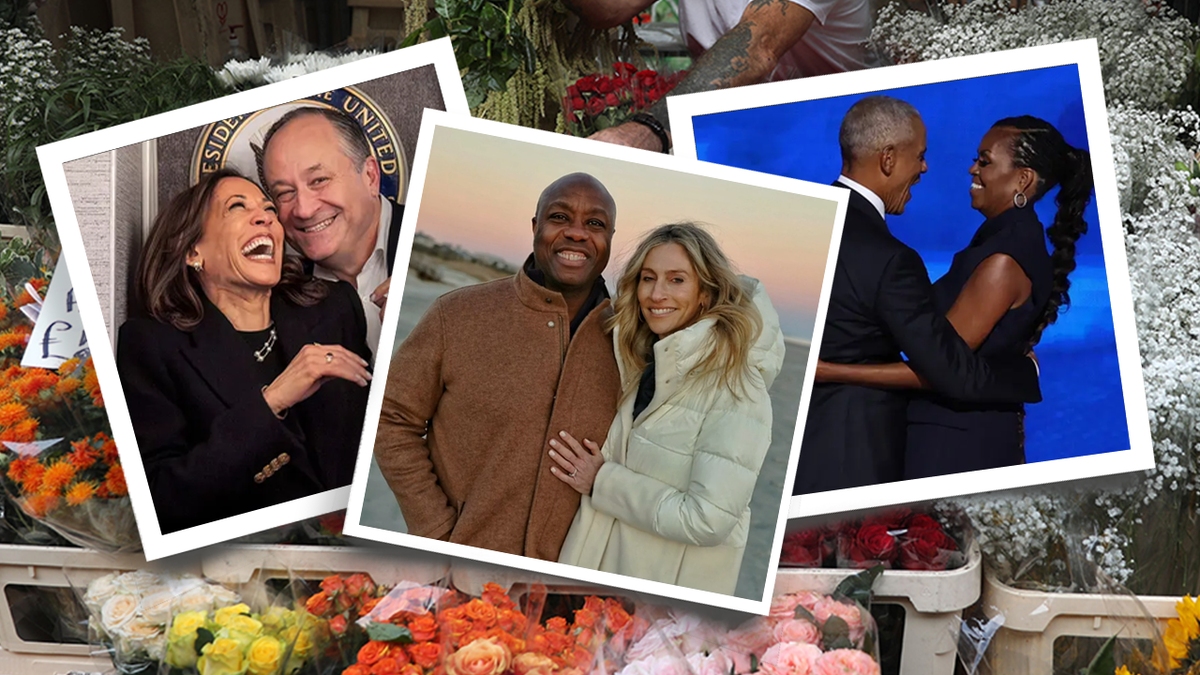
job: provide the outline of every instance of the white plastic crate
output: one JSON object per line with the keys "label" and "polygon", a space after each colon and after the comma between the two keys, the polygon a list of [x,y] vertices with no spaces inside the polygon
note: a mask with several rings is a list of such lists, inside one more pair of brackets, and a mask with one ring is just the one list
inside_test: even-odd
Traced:
{"label": "white plastic crate", "polygon": [[[923,571],[885,570],[874,585],[873,604],[894,604],[904,608],[905,614],[900,670],[903,675],[951,675],[954,671],[962,610],[974,604],[981,595],[982,557],[977,545],[972,545],[968,552],[967,564],[960,568],[946,571]],[[831,593],[842,580],[862,570],[811,568],[781,568],[778,572],[774,591],[775,595],[806,591]]]}
{"label": "white plastic crate", "polygon": [[998,581],[990,573],[985,576],[983,594],[985,610],[991,618],[1003,615],[1003,624],[993,638],[987,650],[987,658],[994,674],[1052,673],[1055,641],[1060,637],[1069,636],[1105,639],[1118,634],[1122,637],[1149,639],[1161,634],[1169,620],[1177,617],[1176,608],[1179,598],[1167,596],[1137,596],[1040,592],[1012,588]]}
{"label": "white plastic crate", "polygon": [[47,654],[17,654],[0,649],[0,673],[26,675],[115,675],[116,669],[108,657],[76,657]]}
{"label": "white plastic crate", "polygon": [[200,574],[199,566],[191,558],[179,557],[160,563],[148,564],[141,554],[114,555],[83,548],[1,545],[0,551],[0,647],[9,652],[21,654],[41,654],[77,657],[90,657],[90,645],[25,640],[20,636],[17,623],[20,618],[15,616],[9,600],[8,586],[26,586],[56,588],[83,588],[94,579],[112,572],[146,569],[185,573]]}
{"label": "white plastic crate", "polygon": [[449,572],[449,559],[438,554],[395,547],[336,547],[285,545],[232,545],[209,548],[202,553],[201,568],[205,578],[230,586],[235,586],[272,579],[297,578],[319,580],[331,574],[368,573],[376,583],[390,585],[405,581],[429,584],[445,578]]}

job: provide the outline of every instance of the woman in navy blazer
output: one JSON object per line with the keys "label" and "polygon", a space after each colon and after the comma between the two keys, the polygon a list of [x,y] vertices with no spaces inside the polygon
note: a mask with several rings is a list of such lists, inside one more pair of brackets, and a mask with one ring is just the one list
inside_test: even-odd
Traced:
{"label": "woman in navy blazer", "polygon": [[362,429],[369,379],[365,316],[354,289],[347,283],[330,284],[304,275],[299,260],[284,256],[283,230],[270,200],[255,184],[228,169],[206,175],[198,184],[176,196],[157,218],[144,249],[136,286],[149,317],[130,319],[121,327],[117,352],[118,368],[162,533],[173,532],[348,485]]}

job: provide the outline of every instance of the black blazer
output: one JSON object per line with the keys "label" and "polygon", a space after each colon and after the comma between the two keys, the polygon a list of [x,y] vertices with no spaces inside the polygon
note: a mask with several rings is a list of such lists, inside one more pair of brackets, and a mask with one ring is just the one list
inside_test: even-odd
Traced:
{"label": "black blazer", "polygon": [[[855,365],[900,362],[902,351],[912,367],[939,393],[964,401],[1034,402],[1042,400],[1034,363],[1024,356],[985,358],[976,355],[934,305],[932,287],[921,256],[890,234],[884,219],[867,199],[851,190],[820,351],[821,360]],[[908,398],[905,392],[833,383],[814,384],[793,493],[802,494],[901,480],[903,474]]]}
{"label": "black blazer", "polygon": [[[283,421],[276,418],[260,393],[265,382],[258,381],[246,343],[216,306],[206,301],[204,317],[192,332],[184,332],[150,318],[131,318],[120,329],[117,364],[142,459],[163,534],[233,516],[349,484],[363,426],[368,389],[338,378],[326,382],[312,396],[293,407]],[[318,305],[299,308],[276,292],[271,298],[271,313],[277,329],[277,345],[289,363],[306,343],[340,344],[368,359],[366,324],[361,303],[351,284],[339,281]],[[289,460],[258,483],[255,475],[286,452]]]}

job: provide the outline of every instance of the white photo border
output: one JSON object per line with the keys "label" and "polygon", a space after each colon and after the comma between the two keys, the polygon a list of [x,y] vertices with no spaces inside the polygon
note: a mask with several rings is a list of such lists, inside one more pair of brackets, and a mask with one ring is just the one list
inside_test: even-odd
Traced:
{"label": "white photo border", "polygon": [[676,155],[694,160],[697,155],[692,121],[695,116],[871,92],[883,93],[900,88],[1069,65],[1078,67],[1089,151],[1091,155],[1097,211],[1107,277],[1130,444],[1128,450],[1021,465],[793,496],[790,514],[793,518],[821,515],[1153,469],[1154,458],[1119,205],[1116,179],[1096,39],[1035,47],[739,88],[669,97],[667,101]]}
{"label": "white photo border", "polygon": [[[822,279],[813,342],[818,342],[824,322],[835,264],[848,202],[848,193],[835,187],[691,160],[522,127],[432,111],[425,112],[413,161],[411,180],[394,270],[408,269],[434,135],[439,127],[455,129],[594,156],[602,157],[824,199],[837,203],[829,254]],[[362,512],[378,424],[366,426],[351,487],[344,528],[344,533],[357,537],[514,568],[621,589],[763,615],[769,611],[789,508],[789,499],[781,499],[762,598],[754,600],[589,569],[362,525]],[[392,354],[402,302],[390,303],[385,313],[378,353]],[[794,479],[798,461],[798,448],[803,435],[804,415],[798,415],[788,459],[784,495]],[[378,421],[386,388],[373,386],[368,403],[367,419]],[[805,378],[798,407],[806,411],[812,387],[811,378]],[[376,367],[375,381],[386,380],[390,362],[380,360]],[[394,277],[392,296],[403,298],[405,276]],[[811,350],[806,367],[810,373],[816,366],[816,350]]]}
{"label": "white photo border", "polygon": [[347,486],[163,535],[157,517],[116,364],[64,171],[65,163],[301,99],[309,96],[431,65],[435,68],[443,102],[449,113],[469,115],[469,109],[450,41],[446,38],[368,58],[121,125],[37,147],[37,153],[68,268],[79,303],[79,309],[105,399],[106,409],[122,462],[146,561],[167,557],[344,508],[350,491]]}

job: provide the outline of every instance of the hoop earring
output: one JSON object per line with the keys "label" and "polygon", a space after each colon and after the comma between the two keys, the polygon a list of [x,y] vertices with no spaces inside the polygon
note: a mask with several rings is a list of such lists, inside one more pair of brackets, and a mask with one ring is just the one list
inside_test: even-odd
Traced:
{"label": "hoop earring", "polygon": [[1024,207],[1028,204],[1028,200],[1023,192],[1019,192],[1014,195],[1013,200],[1014,206],[1019,209]]}

